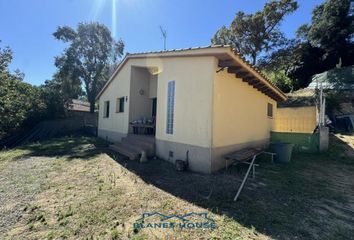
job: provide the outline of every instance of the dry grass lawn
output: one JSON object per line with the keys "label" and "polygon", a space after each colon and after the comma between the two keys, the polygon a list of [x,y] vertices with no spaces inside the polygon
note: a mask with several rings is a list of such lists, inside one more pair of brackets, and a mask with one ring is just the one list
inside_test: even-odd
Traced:
{"label": "dry grass lawn", "polygon": [[[171,164],[160,160],[153,160],[144,164],[126,160],[107,151],[105,142],[93,138],[83,137],[62,138],[43,143],[24,146],[16,149],[0,152],[0,239],[296,239],[354,239],[354,171],[353,144],[353,137],[339,136],[333,138],[331,151],[325,154],[295,154],[290,165],[269,164],[269,159],[261,159],[256,179],[249,179],[238,203],[232,201],[245,169],[232,168],[230,172],[222,172],[212,175],[176,172]],[[217,226],[214,230],[204,229],[134,229],[133,224],[143,212],[155,212],[167,214],[184,214],[190,212],[208,212],[209,216],[216,221]],[[212,191],[210,198],[205,197]]]}

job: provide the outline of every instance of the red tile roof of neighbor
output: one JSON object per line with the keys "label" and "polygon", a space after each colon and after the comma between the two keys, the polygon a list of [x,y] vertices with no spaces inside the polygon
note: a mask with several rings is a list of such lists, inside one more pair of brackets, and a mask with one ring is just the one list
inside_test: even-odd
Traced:
{"label": "red tile roof of neighbor", "polygon": [[72,111],[89,112],[90,112],[90,103],[85,101],[74,99],[67,101],[66,106],[67,110]]}
{"label": "red tile roof of neighbor", "polygon": [[[128,59],[133,58],[139,58],[143,57],[147,58],[152,57],[171,57],[167,54],[170,54],[182,52],[186,52],[186,55],[194,55],[192,54],[187,54],[188,51],[193,51],[213,49],[224,49],[226,55],[228,51],[232,52],[235,57],[239,59],[241,64],[243,64],[248,67],[256,73],[256,77],[265,83],[264,86],[270,89],[273,94],[266,94],[277,101],[282,101],[287,99],[286,95],[265,76],[258,68],[250,63],[239,53],[233,49],[228,45],[208,45],[210,46],[176,49],[159,51],[155,51],[135,53],[127,53],[126,55],[119,65],[118,65],[110,78],[99,93],[96,98],[98,99],[105,90],[116,75],[123,66],[127,61]],[[209,53],[208,55],[217,55],[221,53]],[[251,70],[245,69],[249,72]],[[201,53],[197,55],[202,55]]]}

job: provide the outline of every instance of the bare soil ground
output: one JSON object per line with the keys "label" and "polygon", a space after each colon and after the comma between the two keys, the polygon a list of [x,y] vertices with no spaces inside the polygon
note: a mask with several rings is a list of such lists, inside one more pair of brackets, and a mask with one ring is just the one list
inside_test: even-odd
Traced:
{"label": "bare soil ground", "polygon": [[[105,142],[96,139],[84,137],[62,138],[43,143],[24,146],[16,149],[0,152],[0,239],[241,239],[354,239],[354,136],[335,135],[331,139],[331,150],[322,154],[294,154],[290,164],[271,164],[267,157],[260,158],[256,179],[250,178],[237,203],[232,201],[245,171],[243,167],[232,167],[228,172],[224,171],[211,175],[206,175],[188,172],[176,172],[170,163],[156,159],[144,164],[129,160],[108,151]],[[215,220],[217,226],[214,230],[192,229],[134,229],[133,224],[143,212],[155,212],[167,214],[184,214],[190,212],[207,212],[209,217]]]}

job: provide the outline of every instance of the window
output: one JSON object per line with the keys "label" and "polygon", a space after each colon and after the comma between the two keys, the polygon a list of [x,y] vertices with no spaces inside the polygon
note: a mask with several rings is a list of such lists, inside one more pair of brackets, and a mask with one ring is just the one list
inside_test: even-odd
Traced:
{"label": "window", "polygon": [[168,81],[167,98],[167,116],[166,133],[169,134],[173,134],[174,116],[174,111],[175,93],[175,81],[170,81],[169,83]]}
{"label": "window", "polygon": [[272,118],[273,116],[273,105],[270,103],[268,103],[267,108],[267,116]]}
{"label": "window", "polygon": [[122,98],[117,98],[116,109],[116,111],[117,113],[124,112],[124,107],[125,97],[120,97]]}
{"label": "window", "polygon": [[110,102],[109,101],[105,101],[104,104],[104,113],[103,117],[105,118],[109,118],[109,117]]}

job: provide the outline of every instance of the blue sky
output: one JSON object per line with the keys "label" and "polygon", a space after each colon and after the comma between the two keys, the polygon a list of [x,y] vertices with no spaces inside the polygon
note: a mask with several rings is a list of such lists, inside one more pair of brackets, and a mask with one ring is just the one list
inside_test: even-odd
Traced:
{"label": "blue sky", "polygon": [[[14,53],[14,59],[10,69],[19,69],[25,73],[25,81],[33,84],[39,85],[52,76],[55,71],[54,62],[54,57],[60,54],[65,47],[63,43],[59,42],[53,38],[52,34],[58,26],[68,25],[74,27],[80,22],[98,21],[107,25],[117,38],[122,38],[126,45],[125,52],[135,52],[157,50],[163,49],[163,41],[160,34],[159,25],[163,26],[168,32],[167,49],[209,45],[211,38],[220,26],[229,24],[238,10],[250,13],[262,8],[266,0],[135,0],[0,0],[0,34],[1,46],[10,46]],[[300,7],[295,13],[285,19],[281,27],[288,37],[292,37],[297,28],[302,24],[310,21],[312,9],[324,0],[298,0]],[[116,16],[112,18],[113,11]]]}

